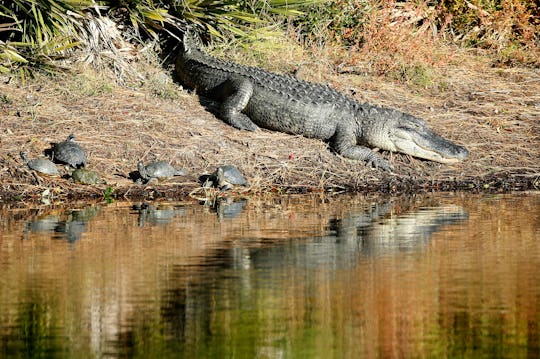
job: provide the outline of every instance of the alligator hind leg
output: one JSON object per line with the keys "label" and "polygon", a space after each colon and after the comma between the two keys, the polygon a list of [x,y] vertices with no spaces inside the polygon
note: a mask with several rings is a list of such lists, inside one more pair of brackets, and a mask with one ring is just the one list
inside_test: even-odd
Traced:
{"label": "alligator hind leg", "polygon": [[227,80],[215,89],[214,90],[214,98],[219,98],[222,102],[220,110],[220,115],[223,121],[238,129],[252,131],[254,131],[259,127],[253,123],[249,117],[242,112],[247,105],[253,93],[253,85],[249,80],[242,78],[233,78]]}

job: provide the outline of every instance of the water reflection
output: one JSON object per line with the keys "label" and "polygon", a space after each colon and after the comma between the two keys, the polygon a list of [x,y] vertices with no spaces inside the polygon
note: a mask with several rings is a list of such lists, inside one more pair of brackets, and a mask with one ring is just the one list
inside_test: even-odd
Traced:
{"label": "water reflection", "polygon": [[298,266],[315,268],[319,267],[332,268],[351,268],[358,265],[360,256],[385,255],[394,255],[400,252],[411,251],[421,251],[434,233],[447,226],[459,223],[468,219],[468,214],[464,209],[458,206],[425,207],[411,212],[404,211],[398,214],[392,212],[392,202],[388,201],[351,211],[340,217],[331,218],[327,227],[329,235],[315,236],[306,240],[298,240],[294,238],[286,243],[271,247],[257,248],[234,247],[229,249],[222,249],[229,254],[212,254],[211,258],[214,263],[216,258],[222,258],[225,265],[235,268],[263,268],[267,266]]}
{"label": "water reflection", "polygon": [[174,218],[178,216],[182,216],[186,215],[186,210],[181,206],[175,206],[167,204],[160,204],[156,206],[152,204],[148,203],[144,203],[140,204],[136,204],[132,206],[133,210],[137,211],[138,215],[138,225],[143,228],[145,224],[154,225],[164,225],[170,222]]}
{"label": "water reflection", "polygon": [[217,200],[214,207],[219,220],[229,219],[233,219],[238,217],[242,212],[247,204],[247,199],[234,199],[230,197],[225,197]]}
{"label": "water reflection", "polygon": [[60,217],[57,215],[47,215],[43,216],[38,216],[26,222],[25,238],[28,232],[32,232],[36,233],[43,232],[54,232],[56,227],[60,221]]}
{"label": "water reflection", "polygon": [[433,234],[445,226],[455,224],[468,219],[468,213],[459,206],[422,207],[415,211],[405,212],[397,214],[391,213],[392,205],[391,201],[380,204],[375,204],[366,212],[351,212],[343,218],[332,220],[330,228],[335,234],[336,241],[344,243],[344,252],[349,253],[357,251],[372,255],[377,254],[391,253],[395,251],[408,251],[422,248]]}
{"label": "water reflection", "polygon": [[[125,357],[383,357],[538,357],[540,285],[537,278],[540,270],[540,196],[483,197],[435,195],[381,200],[359,197],[293,197],[241,202],[231,215],[219,216],[196,204],[156,203],[83,207],[79,209],[32,212],[31,220],[9,220],[2,211],[0,248],[0,340],[2,357]],[[79,228],[76,247],[52,240],[62,227],[64,239],[68,239],[68,227]]]}
{"label": "water reflection", "polygon": [[53,238],[66,240],[72,244],[79,240],[84,232],[86,232],[87,223],[97,215],[102,208],[99,206],[87,206],[80,209],[75,209],[69,210],[61,214],[55,214],[37,215],[26,222],[23,238],[24,239],[28,238],[29,233],[41,233],[45,234],[49,232],[54,232]]}

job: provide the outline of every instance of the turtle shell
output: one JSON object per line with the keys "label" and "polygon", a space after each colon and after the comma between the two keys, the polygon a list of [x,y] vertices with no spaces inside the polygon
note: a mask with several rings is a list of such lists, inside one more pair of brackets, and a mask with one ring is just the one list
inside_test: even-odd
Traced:
{"label": "turtle shell", "polygon": [[248,182],[244,177],[237,167],[230,165],[225,165],[218,167],[214,175],[217,177],[217,182],[220,187],[224,185],[247,186]]}
{"label": "turtle shell", "polygon": [[162,179],[169,178],[174,176],[178,176],[185,175],[185,170],[181,169],[179,170],[175,168],[166,161],[156,161],[145,165],[140,161],[138,165],[139,172],[142,178],[146,180],[153,178]]}
{"label": "turtle shell", "polygon": [[60,163],[67,164],[75,168],[84,167],[86,163],[87,159],[86,155],[84,151],[80,145],[74,142],[74,135],[69,135],[67,140],[62,142],[53,144],[52,151],[52,158],[54,162]]}
{"label": "turtle shell", "polygon": [[88,169],[82,168],[78,169],[77,169],[72,172],[71,176],[74,181],[79,183],[91,185],[105,182],[100,178],[100,177],[97,172]]}
{"label": "turtle shell", "polygon": [[29,168],[36,171],[46,175],[53,176],[60,176],[59,172],[55,164],[49,160],[45,158],[39,158],[28,160],[25,153],[21,151],[21,156],[26,163]]}

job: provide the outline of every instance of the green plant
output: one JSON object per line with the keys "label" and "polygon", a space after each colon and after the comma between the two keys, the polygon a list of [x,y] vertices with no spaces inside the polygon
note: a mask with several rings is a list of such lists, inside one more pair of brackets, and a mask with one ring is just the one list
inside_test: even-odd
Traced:
{"label": "green plant", "polygon": [[264,28],[269,29],[277,23],[283,23],[285,18],[298,16],[304,13],[302,9],[306,8],[311,5],[321,2],[321,0],[256,0],[249,2],[230,0],[219,2],[212,0],[172,0],[171,9],[171,13],[175,16],[208,32],[214,37],[225,38],[227,33],[249,39],[253,39],[252,30],[259,28]]}
{"label": "green plant", "polygon": [[13,102],[8,96],[4,94],[0,94],[0,104],[7,105],[11,104]]}
{"label": "green plant", "polygon": [[107,204],[110,204],[114,202],[113,193],[114,195],[114,189],[111,187],[107,187],[104,191],[103,193],[104,199]]}
{"label": "green plant", "polygon": [[[313,4],[321,0],[273,0],[245,2],[230,0],[219,2],[211,0],[33,0],[0,0],[0,73],[13,72],[17,70],[27,71],[37,68],[45,68],[51,71],[59,68],[54,65],[54,60],[62,59],[72,54],[74,48],[82,48],[93,54],[86,56],[85,61],[90,62],[102,53],[114,53],[119,40],[116,34],[110,35],[119,29],[103,21],[104,17],[114,20],[117,25],[122,25],[122,36],[126,39],[143,42],[150,38],[153,41],[163,40],[161,35],[169,35],[189,25],[194,25],[208,32],[215,37],[226,37],[232,34],[248,37],[248,28],[268,28],[279,20],[282,24],[285,18],[301,14],[300,9],[309,4]],[[125,72],[126,68],[125,64],[120,64],[120,72]]]}
{"label": "green plant", "polygon": [[65,56],[67,51],[77,45],[76,34],[82,29],[80,20],[83,16],[83,11],[90,6],[95,4],[93,0],[80,0],[76,1],[66,0],[61,1],[45,0],[0,0],[0,71],[5,72],[21,67],[38,67],[60,57]]}
{"label": "green plant", "polygon": [[357,45],[363,42],[365,34],[364,30],[370,15],[374,12],[376,4],[372,1],[368,0],[334,0],[314,4],[298,18],[293,20],[293,25],[300,29],[303,38],[309,42],[314,42],[319,44],[323,44],[330,41],[334,41],[346,46]]}

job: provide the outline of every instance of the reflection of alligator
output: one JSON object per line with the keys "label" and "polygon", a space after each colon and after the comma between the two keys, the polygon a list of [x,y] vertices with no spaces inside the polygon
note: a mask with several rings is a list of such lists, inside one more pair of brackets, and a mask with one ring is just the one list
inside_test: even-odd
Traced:
{"label": "reflection of alligator", "polygon": [[[255,238],[247,231],[240,235],[248,240],[246,246],[233,239],[225,248],[219,247],[204,257],[204,261],[194,266],[182,264],[170,266],[171,274],[166,276],[167,284],[161,287],[168,289],[159,297],[163,299],[160,313],[170,331],[178,338],[189,338],[190,343],[206,343],[214,339],[210,330],[218,314],[227,308],[237,308],[260,304],[275,311],[275,293],[288,293],[294,296],[305,291],[305,306],[299,304],[300,312],[305,311],[312,320],[312,296],[318,294],[319,273],[334,269],[350,269],[358,267],[367,256],[378,255],[393,256],[404,250],[421,250],[429,238],[443,226],[456,224],[467,219],[467,213],[457,206],[428,207],[413,211],[395,214],[399,207],[387,202],[368,207],[356,208],[341,216],[337,216],[329,222],[324,236],[312,237],[311,227],[307,227],[306,235],[311,238],[291,238],[274,242],[263,237]],[[255,313],[253,319],[260,324],[261,312],[250,307],[250,313]],[[263,342],[267,343],[272,334],[266,334]],[[227,298],[227,301],[216,301],[216,298]],[[251,314],[240,311],[240,315],[250,316]],[[186,357],[194,356],[191,351]],[[265,228],[263,234],[272,227]],[[317,233],[321,226],[316,225]]]}
{"label": "reflection of alligator", "polygon": [[[362,252],[366,254],[375,254],[399,251],[413,250],[425,245],[434,233],[440,230],[443,226],[455,224],[468,218],[467,212],[459,206],[450,205],[446,206],[421,208],[416,211],[403,213],[396,216],[385,216],[385,213],[378,213],[379,217],[374,217],[370,223],[365,222],[365,216],[352,216],[343,220],[338,227],[337,234],[341,240],[355,243],[362,242]],[[384,205],[388,210],[390,205]]]}
{"label": "reflection of alligator", "polygon": [[329,224],[330,235],[316,238],[311,241],[291,241],[289,245],[270,248],[253,249],[239,257],[231,251],[231,258],[242,258],[242,264],[232,264],[242,267],[246,267],[246,258],[250,258],[251,266],[273,266],[280,261],[292,261],[303,266],[311,266],[327,265],[339,267],[353,267],[357,264],[359,256],[368,255],[394,254],[399,252],[421,250],[432,235],[444,226],[454,224],[467,219],[467,212],[458,206],[426,207],[413,212],[406,212],[399,215],[389,215],[392,205],[389,202],[372,206],[368,211],[352,212],[342,218],[331,220]]}
{"label": "reflection of alligator", "polygon": [[401,112],[355,101],[326,86],[298,80],[289,76],[274,74],[257,68],[244,66],[211,57],[203,51],[199,40],[192,35],[186,34],[183,39],[183,48],[176,62],[176,71],[181,81],[221,104],[219,116],[227,123],[237,128],[253,131],[259,127],[330,141],[334,149],[340,154],[351,159],[364,160],[385,170],[391,170],[389,163],[366,146],[377,147],[385,150],[405,153],[410,155],[443,163],[452,163],[465,159],[468,155],[468,150],[443,138],[431,130],[423,120]]}

